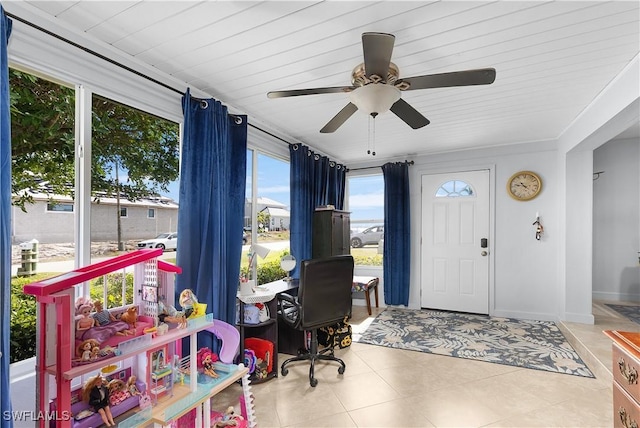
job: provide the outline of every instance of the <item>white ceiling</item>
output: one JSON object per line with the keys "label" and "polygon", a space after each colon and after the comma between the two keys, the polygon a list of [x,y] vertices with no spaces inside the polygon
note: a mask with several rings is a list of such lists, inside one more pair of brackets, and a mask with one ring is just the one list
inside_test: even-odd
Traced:
{"label": "white ceiling", "polygon": [[[285,138],[300,141],[348,164],[372,160],[396,159],[421,154],[556,139],[640,51],[639,1],[562,1],[558,2],[526,1],[391,1],[369,2],[339,1],[324,2],[170,1],[37,1],[28,3],[67,26],[103,42],[226,103],[232,111],[247,113],[251,122],[263,124]],[[393,33],[396,37],[392,60],[400,69],[400,77],[491,67],[498,72],[493,85],[404,91],[402,97],[431,121],[430,125],[414,131],[390,112],[377,117],[375,127],[375,159],[366,153],[370,139],[368,116],[358,112],[333,134],[319,134],[320,128],[348,103],[348,94],[331,94],[267,100],[266,92],[276,90],[350,85],[351,70],[362,61],[361,33],[370,31]]]}

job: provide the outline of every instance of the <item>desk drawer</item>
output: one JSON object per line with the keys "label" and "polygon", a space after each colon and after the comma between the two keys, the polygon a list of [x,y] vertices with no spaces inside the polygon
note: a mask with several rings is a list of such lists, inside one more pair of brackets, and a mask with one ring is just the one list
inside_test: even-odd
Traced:
{"label": "desk drawer", "polygon": [[640,402],[640,386],[638,383],[638,378],[640,374],[640,362],[638,358],[619,346],[615,343],[613,343],[612,351],[613,363],[613,373],[614,379],[632,398],[638,402]]}
{"label": "desk drawer", "polygon": [[640,422],[640,410],[637,403],[623,390],[617,382],[614,382],[613,387],[613,426],[615,427],[628,428],[637,427]]}

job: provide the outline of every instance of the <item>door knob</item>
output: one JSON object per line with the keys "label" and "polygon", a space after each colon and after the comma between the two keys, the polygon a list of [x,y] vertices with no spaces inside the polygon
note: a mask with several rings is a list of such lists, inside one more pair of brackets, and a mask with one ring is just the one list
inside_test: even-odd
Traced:
{"label": "door knob", "polygon": [[486,251],[482,251],[481,254],[483,256],[487,256],[488,254],[488,252]]}

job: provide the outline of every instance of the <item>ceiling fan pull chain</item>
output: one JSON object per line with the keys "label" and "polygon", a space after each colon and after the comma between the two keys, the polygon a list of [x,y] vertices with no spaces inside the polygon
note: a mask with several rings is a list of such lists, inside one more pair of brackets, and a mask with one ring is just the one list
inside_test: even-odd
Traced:
{"label": "ceiling fan pull chain", "polygon": [[375,148],[375,143],[376,129],[375,125],[376,121],[376,115],[375,117],[372,113],[373,130],[372,145],[372,156],[374,156],[376,155]]}
{"label": "ceiling fan pull chain", "polygon": [[369,115],[368,120],[368,130],[367,149],[367,154],[371,154],[370,145],[371,147],[371,118]]}

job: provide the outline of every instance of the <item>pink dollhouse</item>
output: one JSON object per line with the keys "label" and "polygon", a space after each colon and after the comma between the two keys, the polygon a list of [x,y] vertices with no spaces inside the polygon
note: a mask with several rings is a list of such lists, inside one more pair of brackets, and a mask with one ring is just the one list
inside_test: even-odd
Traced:
{"label": "pink dollhouse", "polygon": [[[114,418],[135,409],[130,418],[120,422],[120,426],[169,426],[184,415],[195,416],[195,426],[210,427],[209,398],[241,378],[247,395],[249,390],[247,371],[243,366],[232,364],[239,346],[239,334],[236,328],[219,320],[214,320],[210,314],[191,319],[183,325],[159,324],[159,305],[173,306],[175,287],[175,275],[181,272],[181,268],[157,259],[163,252],[159,249],[145,249],[126,254],[25,286],[24,292],[35,296],[37,307],[36,372],[36,410],[57,416],[55,426],[65,428],[81,428],[101,425],[103,419],[79,398],[85,379],[98,373],[109,380],[131,381],[140,394],[136,396],[129,394],[111,408]],[[133,272],[133,301],[127,302],[123,296],[123,304],[109,309],[103,319],[104,324],[95,323],[92,328],[82,329],[76,327],[76,302],[85,302],[88,296],[89,280],[124,271]],[[197,335],[198,331],[209,331],[223,341],[217,368],[221,376],[203,386],[198,380],[197,361]],[[180,342],[183,337],[190,337],[190,357],[181,358]],[[85,351],[87,342],[91,343],[92,352]],[[250,426],[255,425],[250,407]],[[47,422],[43,420],[38,425],[44,428]],[[137,312],[137,320],[131,314]]]}

